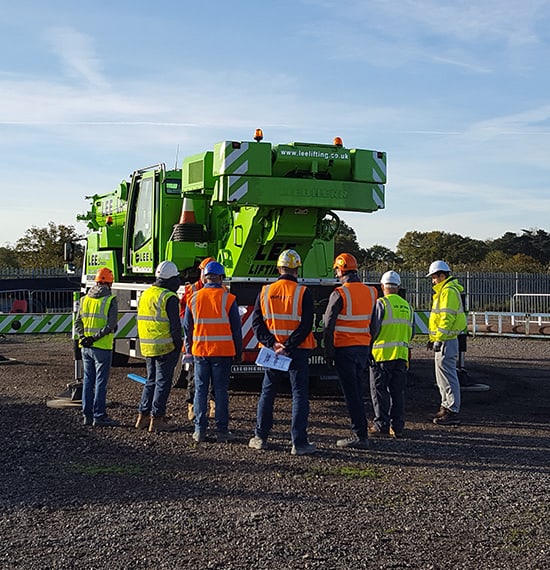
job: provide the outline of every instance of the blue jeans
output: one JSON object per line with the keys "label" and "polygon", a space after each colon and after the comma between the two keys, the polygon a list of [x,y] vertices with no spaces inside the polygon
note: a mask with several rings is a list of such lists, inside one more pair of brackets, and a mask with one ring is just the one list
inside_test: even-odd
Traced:
{"label": "blue jeans", "polygon": [[107,387],[113,351],[99,348],[91,347],[81,349],[83,364],[83,371],[84,375],[83,380],[82,405],[83,415],[87,418],[99,418],[106,415],[106,399]]}
{"label": "blue jeans", "polygon": [[335,348],[335,364],[351,422],[351,430],[359,438],[367,438],[367,422],[363,395],[362,384],[370,352],[369,346],[350,346],[350,347]]}
{"label": "blue jeans", "polygon": [[391,426],[397,433],[403,431],[405,423],[405,389],[407,377],[407,361],[402,359],[383,361],[370,368],[370,378],[371,396],[374,412],[374,424],[380,432],[388,433]]}
{"label": "blue jeans", "polygon": [[164,417],[166,413],[167,402],[170,394],[174,370],[180,355],[179,351],[175,350],[167,354],[160,356],[146,358],[147,381],[143,389],[140,403],[138,408],[139,412],[146,415],[150,414],[154,417]]}
{"label": "blue jeans", "polygon": [[[307,430],[309,413],[309,365],[308,358],[311,351],[307,349],[296,349],[289,354],[292,360],[288,373],[292,392],[292,406],[291,437],[293,445],[300,446],[307,444],[308,440]],[[267,439],[273,426],[273,413],[274,403],[279,387],[280,381],[286,373],[272,369],[266,368],[263,380],[261,393],[257,408],[257,422],[255,434],[262,439]]]}
{"label": "blue jeans", "polygon": [[232,361],[232,357],[200,357],[194,356],[194,369],[195,391],[193,404],[195,416],[194,424],[196,432],[205,432],[208,426],[208,417],[207,408],[210,384],[212,385],[215,403],[215,420],[217,432],[227,432],[229,419],[229,397],[228,392]]}
{"label": "blue jeans", "polygon": [[456,413],[460,412],[461,398],[460,386],[456,367],[457,367],[459,349],[458,338],[444,341],[440,352],[435,352],[435,375],[441,398],[441,406]]}

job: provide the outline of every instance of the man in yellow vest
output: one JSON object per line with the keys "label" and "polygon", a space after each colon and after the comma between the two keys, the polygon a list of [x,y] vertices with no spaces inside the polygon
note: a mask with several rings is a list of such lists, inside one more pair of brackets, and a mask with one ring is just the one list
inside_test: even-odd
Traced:
{"label": "man in yellow vest", "polygon": [[[252,327],[259,343],[279,354],[292,358],[288,372],[292,394],[291,438],[292,442],[291,455],[306,455],[315,453],[317,447],[309,442],[307,432],[309,412],[309,356],[316,343],[312,333],[314,313],[313,298],[307,287],[298,283],[297,277],[301,261],[299,254],[290,248],[281,252],[277,261],[278,280],[263,287],[257,298],[253,315]],[[257,408],[257,423],[254,437],[249,440],[249,447],[258,450],[267,449],[268,445],[267,441],[273,426],[273,408],[280,381],[286,372],[266,367]]]}
{"label": "man in yellow vest", "polygon": [[232,442],[233,436],[229,429],[229,399],[228,392],[232,361],[240,361],[242,350],[242,333],[240,316],[235,296],[227,291],[223,284],[226,269],[217,261],[210,261],[204,269],[204,286],[192,294],[188,300],[184,320],[185,343],[186,353],[193,355],[195,378],[194,410],[195,414],[193,440],[198,443],[205,441],[208,424],[207,406],[209,387],[213,385],[215,400],[215,419],[217,434],[217,442]]}
{"label": "man in yellow vest", "polygon": [[451,276],[451,269],[445,261],[437,260],[431,264],[427,275],[431,280],[434,292],[431,311],[429,319],[429,346],[434,350],[435,375],[441,398],[440,411],[434,416],[433,423],[440,425],[460,425],[459,415],[461,402],[460,386],[457,371],[457,365],[459,349],[458,336],[466,331],[467,321],[462,300],[462,294],[464,290],[456,278]]}
{"label": "man in yellow vest", "polygon": [[155,270],[156,282],[142,293],[138,303],[137,320],[141,354],[146,357],[147,381],[143,389],[140,403],[138,408],[139,412],[135,427],[139,429],[147,428],[150,432],[173,431],[178,428],[169,422],[166,417],[166,410],[171,388],[174,369],[181,352],[183,342],[181,323],[179,315],[179,300],[176,293],[180,284],[179,270],[173,261],[162,261]]}
{"label": "man in yellow vest", "polygon": [[79,345],[81,349],[84,373],[82,399],[83,423],[87,426],[116,426],[121,424],[117,421],[109,417],[106,412],[106,397],[108,381],[112,358],[112,352],[114,341],[114,334],[117,328],[117,298],[110,292],[114,277],[111,270],[105,267],[98,270],[95,279],[95,284],[81,300],[79,311],[75,320],[75,331],[79,338]]}
{"label": "man in yellow vest", "polygon": [[325,362],[330,366],[336,367],[351,422],[352,437],[340,439],[336,442],[337,447],[363,449],[368,448],[368,427],[363,396],[362,384],[368,365],[371,338],[370,331],[370,319],[377,295],[377,290],[362,283],[357,273],[358,267],[356,258],[348,253],[342,253],[335,258],[333,267],[341,284],[331,294],[323,317]]}
{"label": "man in yellow vest", "polygon": [[409,354],[409,343],[413,335],[413,324],[414,314],[408,302],[398,294],[402,280],[396,271],[388,271],[382,275],[381,284],[384,296],[377,300],[371,321],[372,347],[372,358],[370,372],[370,380],[371,396],[374,412],[373,426],[369,428],[369,436],[374,437],[402,437],[405,424],[405,392]]}

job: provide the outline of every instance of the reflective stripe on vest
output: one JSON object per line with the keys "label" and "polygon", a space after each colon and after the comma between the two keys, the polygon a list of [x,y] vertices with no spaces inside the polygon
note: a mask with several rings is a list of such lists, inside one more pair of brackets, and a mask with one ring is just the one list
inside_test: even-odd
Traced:
{"label": "reflective stripe on vest", "polygon": [[[96,298],[92,298],[87,295],[82,298],[80,316],[81,316],[84,329],[84,336],[93,336],[99,333],[108,323],[108,311],[114,296],[112,295]],[[114,333],[109,333],[93,343],[92,347],[108,350],[112,350],[114,341]]]}
{"label": "reflective stripe on vest", "polygon": [[343,305],[342,310],[338,315],[335,323],[334,334],[334,345],[336,348],[350,346],[364,346],[369,345],[371,340],[370,327],[370,323],[372,312],[376,298],[376,290],[359,282],[349,282],[344,284],[336,289],[342,298]]}
{"label": "reflective stripe on vest", "polygon": [[[303,286],[289,279],[281,279],[268,285],[264,285],[262,289],[260,300],[262,312],[268,330],[274,335],[278,342],[283,343],[298,327],[301,321],[302,301],[306,288]],[[299,346],[299,348],[314,348],[316,343],[311,330],[307,337]]]}
{"label": "reflective stripe on vest", "polygon": [[192,312],[194,322],[192,348],[192,355],[205,357],[214,356],[235,356],[236,353],[233,338],[229,316],[230,308],[237,298],[224,288],[205,287],[192,295],[189,301],[189,307]]}
{"label": "reflective stripe on vest", "polygon": [[169,290],[153,285],[142,293],[139,301],[137,318],[138,330],[141,351],[144,356],[149,357],[160,356],[168,353],[174,350],[175,346],[170,331],[170,321],[167,314],[166,307],[167,302],[170,297],[178,297],[175,293]]}
{"label": "reflective stripe on vest", "polygon": [[384,316],[378,336],[373,345],[372,352],[373,357],[377,362],[382,362],[399,359],[409,360],[409,342],[412,336],[414,316],[409,304],[401,297],[395,294],[391,294],[379,299],[384,305]]}

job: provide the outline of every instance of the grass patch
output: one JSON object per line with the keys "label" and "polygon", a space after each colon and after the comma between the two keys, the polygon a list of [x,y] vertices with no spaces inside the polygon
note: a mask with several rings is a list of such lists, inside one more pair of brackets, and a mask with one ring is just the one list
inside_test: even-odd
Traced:
{"label": "grass patch", "polygon": [[321,467],[312,469],[309,476],[323,476],[342,477],[346,479],[378,479],[382,477],[382,475],[376,468],[367,466],[363,467],[345,466],[338,467]]}

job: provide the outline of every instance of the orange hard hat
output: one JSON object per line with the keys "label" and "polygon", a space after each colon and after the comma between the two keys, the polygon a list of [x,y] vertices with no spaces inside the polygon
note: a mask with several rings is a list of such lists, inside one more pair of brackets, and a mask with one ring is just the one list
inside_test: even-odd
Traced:
{"label": "orange hard hat", "polygon": [[108,284],[112,284],[114,280],[114,276],[112,271],[108,268],[104,267],[98,270],[95,277],[95,282],[100,283]]}
{"label": "orange hard hat", "polygon": [[202,270],[204,270],[207,264],[212,261],[216,261],[215,258],[211,257],[206,257],[208,258],[203,259],[199,265],[199,269]]}
{"label": "orange hard hat", "polygon": [[333,269],[339,268],[344,271],[357,270],[358,267],[356,258],[352,255],[347,253],[342,253],[335,258],[333,266]]}

